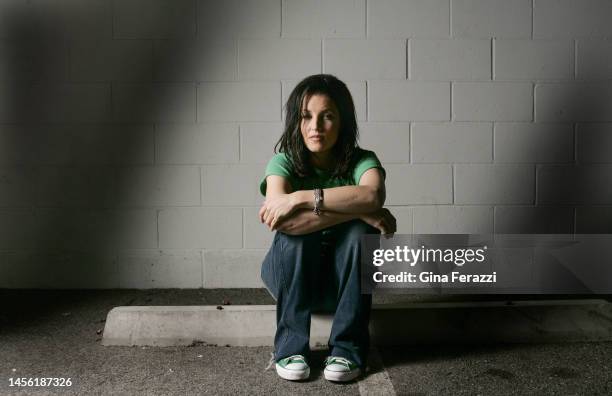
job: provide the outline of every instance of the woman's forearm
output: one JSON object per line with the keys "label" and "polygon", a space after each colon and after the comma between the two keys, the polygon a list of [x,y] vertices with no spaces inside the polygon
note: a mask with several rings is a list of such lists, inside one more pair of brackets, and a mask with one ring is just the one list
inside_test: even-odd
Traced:
{"label": "woman's forearm", "polygon": [[[370,186],[361,186],[344,186],[324,189],[324,197],[321,209],[323,212],[330,211],[341,213],[358,214],[373,212],[382,208],[384,198],[382,192]],[[314,194],[313,190],[300,190],[292,193],[296,203],[296,207],[306,209],[312,209],[314,206]]]}
{"label": "woman's forearm", "polygon": [[298,209],[285,220],[284,220],[278,225],[277,230],[290,235],[301,235],[314,232],[348,221],[360,218],[360,216],[356,214],[335,212],[331,211],[323,211],[318,217],[312,210],[306,209]]}

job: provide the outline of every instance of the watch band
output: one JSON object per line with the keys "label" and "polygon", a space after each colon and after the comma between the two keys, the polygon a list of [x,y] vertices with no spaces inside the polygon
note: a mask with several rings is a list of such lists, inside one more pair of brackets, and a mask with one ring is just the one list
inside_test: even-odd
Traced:
{"label": "watch band", "polygon": [[319,188],[315,189],[314,190],[314,206],[313,210],[316,215],[320,217],[321,211],[321,205],[323,201],[323,190]]}

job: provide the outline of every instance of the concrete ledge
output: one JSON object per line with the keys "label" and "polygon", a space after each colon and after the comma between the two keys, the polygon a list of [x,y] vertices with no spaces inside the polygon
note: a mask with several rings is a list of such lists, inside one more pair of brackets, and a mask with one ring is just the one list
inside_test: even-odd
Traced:
{"label": "concrete ledge", "polygon": [[[544,342],[560,342],[612,340],[612,304],[602,300],[550,300],[546,301],[518,301],[510,304],[498,302],[462,303],[418,303],[374,306],[370,328],[373,345],[405,345],[431,343]],[[228,305],[219,309],[215,306],[130,306],[112,308],[107,317],[102,342],[104,346],[121,345],[179,346],[201,342],[209,344],[240,346],[273,346],[276,313],[274,305]],[[313,315],[311,329],[311,345],[326,345],[331,327],[332,315]]]}

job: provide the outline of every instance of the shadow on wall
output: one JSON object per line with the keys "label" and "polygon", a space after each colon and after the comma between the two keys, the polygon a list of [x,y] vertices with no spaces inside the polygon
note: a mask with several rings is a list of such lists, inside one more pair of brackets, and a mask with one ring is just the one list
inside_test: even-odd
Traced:
{"label": "shadow on wall", "polygon": [[208,70],[234,70],[236,64],[220,65],[212,42],[196,37],[196,1],[184,1],[172,6],[126,13],[130,18],[122,20],[113,15],[112,0],[82,3],[76,2],[51,3],[25,2],[0,5],[0,258],[1,273],[8,275],[0,287],[67,288],[119,288],[117,252],[129,237],[128,247],[139,246],[156,249],[148,243],[158,237],[145,230],[156,230],[156,207],[164,203],[147,201],[148,194],[155,189],[154,148],[156,123],[173,122],[196,124],[196,81],[207,78]]}
{"label": "shadow on wall", "polygon": [[[534,192],[534,201],[523,206],[499,206],[495,208],[495,233],[588,234],[612,233],[612,125],[603,123],[612,121],[612,90],[607,82],[588,76],[581,76],[580,80],[557,83],[549,82],[536,83],[535,94],[535,123],[525,127],[512,123],[496,125],[495,136],[496,148],[513,143],[513,157],[499,158],[496,151],[496,163],[533,162],[535,167]],[[524,190],[523,180],[517,180],[515,191]]]}

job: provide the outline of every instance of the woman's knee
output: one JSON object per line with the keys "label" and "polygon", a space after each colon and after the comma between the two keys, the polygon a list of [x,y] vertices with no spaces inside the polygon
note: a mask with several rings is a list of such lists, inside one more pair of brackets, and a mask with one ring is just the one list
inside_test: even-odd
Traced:
{"label": "woman's knee", "polygon": [[380,231],[363,221],[358,219],[352,221],[344,223],[344,233],[347,237],[351,239],[355,239],[359,240],[362,235],[371,234],[379,234]]}
{"label": "woman's knee", "polygon": [[317,233],[313,233],[297,235],[292,235],[277,231],[275,238],[279,239],[279,243],[283,246],[299,246],[312,245],[320,243],[320,235]]}

